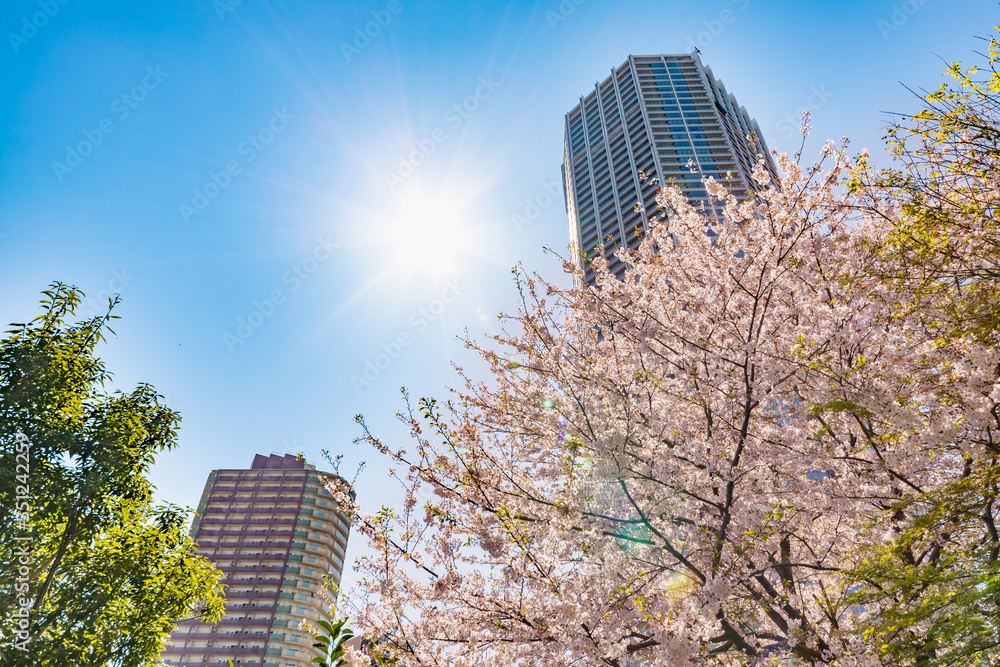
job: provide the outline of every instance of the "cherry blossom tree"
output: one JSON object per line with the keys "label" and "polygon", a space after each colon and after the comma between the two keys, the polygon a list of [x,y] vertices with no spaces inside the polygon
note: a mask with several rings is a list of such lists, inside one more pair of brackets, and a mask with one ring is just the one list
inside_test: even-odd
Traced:
{"label": "cherry blossom tree", "polygon": [[[755,173],[759,194],[741,203],[710,177],[705,189],[725,205],[722,217],[691,204],[675,189],[663,189],[657,199],[664,212],[635,251],[619,250],[629,269],[619,280],[600,256],[592,262],[597,284],[586,288],[576,262],[565,262],[577,285],[567,290],[518,272],[523,305],[507,331],[486,344],[466,341],[490,366],[486,381],[467,377],[448,401],[421,400],[401,413],[413,438],[408,448],[390,447],[363,425],[365,441],[396,463],[407,496],[403,508],[367,513],[345,489],[333,488],[372,550],[357,562],[361,583],[344,597],[355,627],[378,647],[378,660],[410,665],[735,665],[792,664],[881,665],[986,664],[997,661],[997,456],[1000,353],[987,317],[968,327],[970,307],[990,313],[992,267],[974,257],[995,230],[991,206],[968,212],[962,190],[942,176],[927,201],[946,201],[956,223],[947,227],[947,257],[922,265],[941,244],[910,245],[922,208],[902,179],[847,158],[846,145],[827,144],[812,168],[778,155],[779,182],[761,165]],[[965,187],[995,193],[994,171],[972,169],[966,161],[990,157],[949,143],[921,143],[931,164],[936,150],[965,171]],[[368,659],[348,650],[355,665]],[[972,277],[962,270],[986,266]]]}

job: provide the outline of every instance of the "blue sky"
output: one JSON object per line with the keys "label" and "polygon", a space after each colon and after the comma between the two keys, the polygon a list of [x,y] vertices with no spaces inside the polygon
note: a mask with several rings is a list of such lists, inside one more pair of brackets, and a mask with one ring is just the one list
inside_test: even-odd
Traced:
{"label": "blue sky", "polygon": [[[254,453],[303,452],[314,462],[323,448],[346,455],[345,471],[364,458],[372,463],[359,479],[359,498],[370,507],[395,501],[378,457],[353,445],[357,412],[395,445],[403,435],[394,422],[401,384],[417,395],[441,395],[457,381],[450,360],[476,368],[454,337],[466,329],[477,336],[497,329],[496,313],[517,308],[509,269],[518,262],[560,281],[559,267],[541,248],[566,249],[566,216],[558,189],[564,112],[630,54],[685,53],[698,45],[703,59],[759,122],[769,145],[793,152],[799,144],[791,129],[807,104],[814,111],[813,154],[826,138],[850,137],[855,148],[879,148],[888,111],[913,111],[917,104],[906,88],[936,88],[944,60],[967,59],[999,18],[996,2],[935,0],[806,2],[741,0],[660,3],[600,0],[518,2],[182,0],[154,3],[72,0],[7,0],[0,9],[0,123],[0,320],[20,322],[36,313],[40,291],[55,279],[78,285],[94,298],[120,292],[116,334],[101,351],[121,388],[150,381],[184,417],[179,449],[162,457],[152,473],[162,499],[193,507],[211,469],[248,466]],[[512,216],[528,213],[532,224],[517,226]]]}

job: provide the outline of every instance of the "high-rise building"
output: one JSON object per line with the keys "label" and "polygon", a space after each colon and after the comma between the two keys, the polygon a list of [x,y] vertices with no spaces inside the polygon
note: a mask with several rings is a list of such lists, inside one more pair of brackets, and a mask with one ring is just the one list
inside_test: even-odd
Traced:
{"label": "high-rise building", "polygon": [[563,176],[572,246],[582,255],[579,260],[587,270],[586,283],[591,283],[594,275],[587,265],[600,244],[614,274],[621,275],[625,268],[613,253],[623,244],[637,248],[648,223],[648,216],[656,210],[655,195],[660,186],[675,184],[696,204],[703,202],[710,211],[719,210],[718,202],[710,201],[701,181],[702,175],[714,175],[741,200],[758,187],[750,176],[761,154],[773,178],[778,174],[759,127],[695,53],[682,55],[632,56],[586,96],[566,115]]}
{"label": "high-rise building", "polygon": [[250,469],[215,470],[209,475],[191,531],[200,553],[215,563],[224,574],[223,582],[226,587],[226,616],[214,625],[195,620],[181,621],[160,657],[163,664],[202,667],[232,660],[234,664],[261,667],[307,667],[317,655],[310,632],[300,628],[301,621],[331,620],[332,610],[318,594],[327,575],[333,584],[339,584],[349,532],[348,520],[324,486],[324,480],[333,476],[292,455],[256,455]]}

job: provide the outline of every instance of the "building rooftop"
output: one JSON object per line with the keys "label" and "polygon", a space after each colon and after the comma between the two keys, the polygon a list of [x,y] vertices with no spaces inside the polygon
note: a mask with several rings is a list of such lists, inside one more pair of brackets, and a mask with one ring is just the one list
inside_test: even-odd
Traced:
{"label": "building rooftop", "polygon": [[256,454],[251,467],[252,470],[303,470],[307,468],[306,462],[303,458],[289,454],[282,455],[274,454],[268,455]]}

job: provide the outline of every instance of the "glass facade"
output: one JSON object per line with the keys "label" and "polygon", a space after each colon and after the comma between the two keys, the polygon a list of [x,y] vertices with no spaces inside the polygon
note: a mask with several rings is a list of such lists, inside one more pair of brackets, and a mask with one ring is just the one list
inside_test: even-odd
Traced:
{"label": "glass facade", "polygon": [[563,175],[572,245],[578,250],[588,284],[594,280],[587,261],[603,251],[613,273],[621,275],[625,268],[613,253],[623,244],[636,248],[656,207],[655,194],[662,185],[677,185],[695,204],[702,203],[710,210],[718,210],[718,202],[710,202],[701,182],[702,175],[713,175],[726,184],[737,197],[745,199],[756,186],[750,176],[760,154],[765,156],[766,166],[774,178],[778,175],[757,123],[702,63],[698,53],[679,55],[631,56],[566,115]]}
{"label": "glass facade", "polygon": [[332,620],[333,612],[318,594],[327,574],[332,584],[339,584],[349,535],[349,522],[323,485],[324,478],[333,477],[291,455],[257,455],[250,470],[216,470],[209,475],[191,531],[200,553],[208,558],[223,572],[226,589],[226,615],[214,626],[194,620],[181,621],[160,657],[163,664],[190,667],[232,663],[260,667],[307,667],[318,654],[312,647],[313,640],[308,631],[300,627],[301,621]]}

